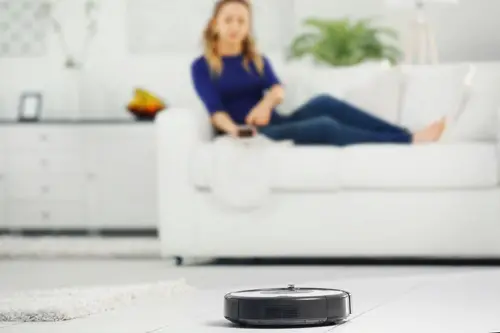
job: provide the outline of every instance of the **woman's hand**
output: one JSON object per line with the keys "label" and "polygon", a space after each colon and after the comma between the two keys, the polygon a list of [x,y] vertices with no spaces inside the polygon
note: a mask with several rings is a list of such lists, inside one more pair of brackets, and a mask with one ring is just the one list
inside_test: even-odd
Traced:
{"label": "woman's hand", "polygon": [[260,103],[252,109],[248,115],[245,120],[248,125],[259,126],[265,126],[269,124],[271,116],[272,110],[272,108],[265,103]]}
{"label": "woman's hand", "polygon": [[274,85],[270,90],[260,102],[251,110],[246,119],[246,123],[249,125],[260,126],[265,126],[269,124],[273,110],[276,106],[282,102],[284,97],[284,92],[283,88],[279,85]]}

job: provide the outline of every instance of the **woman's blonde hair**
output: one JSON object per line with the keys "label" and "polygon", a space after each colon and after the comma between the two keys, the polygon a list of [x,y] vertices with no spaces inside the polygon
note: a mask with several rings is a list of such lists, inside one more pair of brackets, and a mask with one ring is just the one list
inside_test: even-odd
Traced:
{"label": "woman's blonde hair", "polygon": [[[238,3],[244,5],[248,10],[251,16],[252,12],[249,0],[219,0],[216,4],[211,18],[204,31],[203,37],[204,45],[204,55],[212,72],[216,73],[220,75],[222,71],[222,60],[217,48],[217,44],[219,36],[214,30],[214,23],[221,9],[228,3]],[[247,70],[249,70],[249,64],[253,62],[259,74],[263,75],[264,69],[264,65],[263,60],[257,50],[255,41],[254,40],[250,33],[243,42],[243,47],[244,65]]]}

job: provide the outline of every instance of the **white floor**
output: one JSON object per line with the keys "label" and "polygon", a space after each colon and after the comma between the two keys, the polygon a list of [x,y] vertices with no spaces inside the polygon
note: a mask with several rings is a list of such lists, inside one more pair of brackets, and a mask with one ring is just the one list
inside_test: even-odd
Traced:
{"label": "white floor", "polygon": [[457,332],[485,333],[500,332],[500,268],[474,267],[455,267],[327,266],[207,266],[176,267],[170,262],[158,260],[80,260],[43,261],[33,260],[0,260],[0,291],[62,287],[136,283],[183,278],[198,290],[187,297],[168,300],[157,303],[144,303],[71,321],[55,323],[0,323],[0,333],[63,332],[81,333],[94,332],[116,333],[217,332],[228,332],[242,330],[229,324],[222,316],[224,293],[242,288],[285,286],[289,283],[322,287],[345,288],[353,294],[353,315],[345,325],[303,329],[277,330],[281,332],[368,332],[372,333]]}

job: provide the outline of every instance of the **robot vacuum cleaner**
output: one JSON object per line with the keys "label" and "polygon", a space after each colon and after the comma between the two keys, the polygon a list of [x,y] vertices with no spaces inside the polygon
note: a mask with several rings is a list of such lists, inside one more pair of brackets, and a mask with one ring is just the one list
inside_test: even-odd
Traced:
{"label": "robot vacuum cleaner", "polygon": [[337,289],[307,288],[299,288],[294,285],[289,285],[285,288],[278,288],[247,290],[239,291],[226,294],[224,298],[224,317],[232,323],[242,326],[281,327],[289,327],[334,325],[342,323],[351,315],[351,296],[349,292]]}

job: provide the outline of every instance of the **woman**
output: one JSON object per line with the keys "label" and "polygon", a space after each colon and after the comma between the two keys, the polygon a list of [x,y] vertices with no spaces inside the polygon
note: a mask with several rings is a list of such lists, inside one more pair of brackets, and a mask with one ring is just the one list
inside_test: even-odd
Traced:
{"label": "woman", "polygon": [[411,133],[405,129],[386,122],[333,97],[324,95],[313,98],[300,107],[289,116],[278,115],[275,109],[284,99],[284,90],[269,61],[266,57],[259,54],[250,32],[252,13],[248,0],[219,0],[204,33],[205,50],[203,55],[193,61],[191,71],[195,89],[210,115],[212,123],[217,130],[223,134],[237,136],[241,129],[250,126],[253,132],[262,134],[273,140],[291,140],[298,144],[320,144],[342,146],[361,143],[396,143],[409,144],[437,141],[443,132],[445,123],[443,119],[416,133]]}

